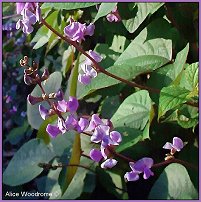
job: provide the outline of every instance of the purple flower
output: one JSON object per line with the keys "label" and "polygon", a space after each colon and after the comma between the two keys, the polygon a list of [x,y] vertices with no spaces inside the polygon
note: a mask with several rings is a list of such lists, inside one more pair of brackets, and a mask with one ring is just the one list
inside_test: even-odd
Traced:
{"label": "purple flower", "polygon": [[[97,53],[95,51],[89,50],[88,53],[97,63],[101,62],[102,58],[103,60],[102,56],[101,56]],[[88,65],[92,65],[94,63],[88,58],[87,57],[84,63]]]}
{"label": "purple flower", "polygon": [[75,97],[69,96],[69,101],[66,102],[65,100],[58,101],[58,104],[57,109],[62,112],[68,112],[66,111],[73,112],[77,111],[77,109],[79,105],[78,101]]}
{"label": "purple flower", "polygon": [[[36,23],[36,22],[40,20],[40,17],[41,13],[40,8],[38,4],[39,3],[34,3],[34,7],[32,3],[28,3],[24,4],[23,3],[19,3],[17,4],[16,5],[17,13],[22,15],[22,19],[19,19],[16,24],[16,29],[18,29],[22,28],[22,30],[25,34],[29,34],[34,31],[32,25]],[[33,10],[35,10],[35,13],[33,13]]]}
{"label": "purple flower", "polygon": [[81,41],[86,39],[84,37],[87,35],[92,36],[94,32],[95,27],[94,24],[90,23],[91,24],[87,26],[84,24],[82,24],[78,22],[74,22],[71,18],[71,21],[69,25],[64,28],[64,31],[65,35],[73,41],[81,42]]}
{"label": "purple flower", "polygon": [[17,107],[15,106],[13,106],[12,109],[9,110],[10,114],[15,114],[17,111]]}
{"label": "purple flower", "polygon": [[78,77],[78,81],[83,84],[86,85],[90,83],[91,83],[92,78],[95,78],[97,75],[96,69],[95,71],[92,66],[86,64],[82,64],[81,67],[82,71],[83,69],[84,74],[79,74]]}
{"label": "purple flower", "polygon": [[10,103],[12,101],[12,97],[8,95],[6,97],[6,103]]}
{"label": "purple flower", "polygon": [[93,130],[99,125],[103,124],[103,122],[97,114],[93,114],[90,121],[89,126],[86,130],[88,131],[92,131]]}
{"label": "purple flower", "polygon": [[55,137],[59,134],[61,133],[63,134],[68,131],[70,130],[77,129],[78,125],[78,122],[75,116],[71,114],[68,116],[67,117],[65,121],[59,117],[58,118],[57,125],[53,125],[49,124],[48,125],[46,129],[46,130],[51,137]]}
{"label": "purple flower", "polygon": [[39,112],[43,120],[44,119],[45,120],[49,115],[49,110],[44,107],[40,104],[39,107]]}
{"label": "purple flower", "polygon": [[64,98],[64,94],[62,90],[60,89],[59,89],[56,94],[56,98],[60,101],[62,101]]}
{"label": "purple flower", "polygon": [[80,118],[80,121],[79,119],[78,124],[80,128],[80,132],[84,131],[88,126],[89,125],[89,121],[85,118]]}
{"label": "purple flower", "polygon": [[47,133],[53,138],[57,137],[57,135],[61,133],[61,132],[58,127],[50,124],[48,124],[46,130]]}
{"label": "purple flower", "polygon": [[154,175],[154,173],[152,172],[150,168],[153,166],[153,160],[154,159],[145,157],[139,160],[135,163],[134,162],[130,162],[129,165],[132,170],[131,172],[127,172],[124,176],[124,178],[128,181],[135,181],[139,179],[139,175],[140,173],[144,173],[143,176],[144,179],[148,179],[149,177]]}
{"label": "purple flower", "polygon": [[173,139],[173,143],[167,142],[163,147],[164,149],[168,149],[171,150],[171,154],[173,155],[177,150],[177,152],[181,151],[181,150],[184,146],[184,145],[183,141],[179,138],[178,137],[174,137]]}
{"label": "purple flower", "polygon": [[117,5],[110,14],[109,12],[109,14],[106,16],[106,19],[110,22],[114,22],[112,21],[117,22],[121,21],[121,18],[117,9]]}
{"label": "purple flower", "polygon": [[27,114],[25,111],[22,111],[20,115],[24,118]]}
{"label": "purple flower", "polygon": [[19,14],[20,14],[24,7],[26,3],[16,3],[16,13]]}
{"label": "purple flower", "polygon": [[92,149],[90,152],[90,158],[95,161],[98,162],[103,158],[101,151],[97,149]]}
{"label": "purple flower", "polygon": [[118,162],[114,159],[108,159],[101,164],[101,168],[105,169],[114,167],[117,163]]}
{"label": "purple flower", "polygon": [[[97,74],[96,70],[92,67],[93,63],[89,58],[86,58],[85,62],[80,66],[82,70],[83,73],[80,73],[78,77],[79,82],[85,85],[89,84],[91,81],[93,77],[94,79],[97,75]],[[91,50],[89,50],[89,54],[96,62],[100,62],[102,59],[102,57],[97,53]]]}
{"label": "purple flower", "polygon": [[85,31],[85,35],[93,36],[92,35],[94,34],[95,26],[93,23],[91,23],[86,27]]}

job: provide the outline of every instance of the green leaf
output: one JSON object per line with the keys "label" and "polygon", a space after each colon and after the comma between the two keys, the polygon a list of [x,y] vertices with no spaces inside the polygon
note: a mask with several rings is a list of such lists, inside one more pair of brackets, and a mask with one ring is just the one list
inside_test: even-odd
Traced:
{"label": "green leaf", "polygon": [[19,127],[15,128],[14,128],[10,131],[8,135],[6,135],[6,141],[8,141],[12,144],[14,145],[18,143],[21,139],[24,135],[25,137],[25,133],[27,130],[29,125],[28,124],[26,120],[23,125]]}
{"label": "green leaf", "polygon": [[104,101],[101,108],[101,113],[102,117],[109,119],[112,117],[120,105],[120,99],[118,95],[117,96],[107,97]]}
{"label": "green leaf", "polygon": [[124,196],[128,194],[122,189],[125,189],[125,182],[123,178],[119,175],[115,173],[111,172],[107,170],[104,170],[99,167],[97,167],[97,171],[98,179],[101,184],[106,190],[107,192],[112,194],[119,199],[126,199]]}
{"label": "green leaf", "polygon": [[187,96],[189,93],[189,91],[185,89],[178,86],[168,86],[163,88],[160,93],[159,104],[158,115],[158,119],[162,116],[168,111],[177,107],[181,104],[186,102],[187,100]]}
{"label": "green leaf", "polygon": [[98,20],[100,18],[107,15],[108,14],[114,9],[117,4],[118,3],[101,3],[100,8],[99,6],[98,12],[94,20],[94,22]]}
{"label": "green leaf", "polygon": [[127,97],[120,106],[116,112],[111,119],[112,122],[115,128],[120,127],[128,127],[142,130],[144,128],[148,121],[151,108],[151,100],[147,91],[143,90],[141,90]]}
{"label": "green leaf", "polygon": [[55,3],[42,3],[44,4],[40,7],[43,9],[44,8],[51,8],[59,10],[62,9],[67,10],[71,10],[76,9],[85,8],[97,5],[98,3],[99,5],[99,3],[79,2],[80,3],[76,2],[63,3],[58,3],[59,2]]}
{"label": "green leaf", "polygon": [[38,130],[37,134],[37,138],[42,139],[44,140],[45,144],[49,144],[50,142],[50,137],[48,133],[46,132],[46,128],[48,124],[52,123],[56,120],[58,116],[56,115],[54,115],[48,118],[43,122]]}
{"label": "green leaf", "polygon": [[[156,12],[164,3],[136,3],[137,7],[137,12],[135,17],[127,20],[122,20],[123,23],[126,29],[131,33],[135,32],[135,31],[140,25],[147,17],[147,16],[152,14]],[[134,8],[136,8],[135,6]]]}
{"label": "green leaf", "polygon": [[[91,172],[90,171],[84,168],[79,167],[78,166],[77,171],[74,176],[65,192],[62,196],[61,199],[75,199],[79,197],[84,190],[85,188],[86,190],[85,184],[85,180],[87,173]],[[80,161],[80,165],[83,165],[87,167],[92,167],[90,166],[94,163],[91,160],[84,157],[81,157]],[[70,167],[66,168],[69,169]]]}
{"label": "green leaf", "polygon": [[43,170],[43,168],[39,167],[38,164],[42,162],[44,163],[48,163],[53,157],[54,156],[54,152],[41,141],[38,139],[33,139],[23,145],[15,154],[13,158],[11,160],[8,166],[4,172],[3,175],[3,183],[8,185],[11,186],[15,186],[20,185],[26,183],[30,181],[40,174]]}
{"label": "green leaf", "polygon": [[165,66],[167,67],[165,68],[169,68],[168,72],[166,74],[167,77],[172,78],[170,79],[174,82],[171,83],[176,85],[180,82],[182,73],[183,69],[184,71],[185,65],[185,64],[189,50],[189,44],[187,44],[185,48],[177,54],[176,58],[174,63],[169,65],[170,67]]}
{"label": "green leaf", "polygon": [[70,48],[70,45],[68,49],[64,51],[62,58],[62,67],[61,71],[63,72],[63,76],[66,77],[66,73],[70,70],[70,68],[73,62],[74,51],[73,53],[71,46]]}
{"label": "green leaf", "polygon": [[181,86],[191,91],[191,92],[196,91],[197,91],[197,95],[198,93],[198,69],[199,63],[197,62],[195,63],[193,63],[187,66],[182,77],[180,85]]}
{"label": "green leaf", "polygon": [[[107,68],[107,71],[115,75],[125,79],[130,80],[143,73],[149,72],[154,70],[162,66],[167,63],[171,60],[172,50],[172,45],[171,40],[165,40],[158,38],[160,39],[155,39],[148,41],[144,43],[144,39],[140,41],[133,41],[126,49],[121,55],[115,63],[114,66]],[[93,79],[91,83],[85,86],[78,83],[78,89],[77,96],[79,99],[82,98],[88,94],[93,92],[96,90],[111,86],[120,83],[120,81],[112,78],[100,72],[97,77]]]}
{"label": "green leaf", "polygon": [[191,181],[188,173],[185,167],[179,164],[175,163],[173,163],[166,167],[163,172],[153,186],[149,195],[149,199],[153,199],[155,200],[159,199],[168,200],[172,199],[177,200],[182,200],[198,199],[198,195],[197,191]]}
{"label": "green leaf", "polygon": [[[31,43],[36,42],[36,43],[33,48],[33,49],[37,49],[41,47],[47,43],[48,41],[48,49],[51,45],[53,48],[53,41],[55,44],[56,36],[56,35],[51,32],[47,27],[43,25],[37,32],[33,39],[32,39]],[[59,31],[59,29],[57,23],[58,11],[55,11],[49,15],[46,19],[47,23],[51,24],[53,28]]]}
{"label": "green leaf", "polygon": [[[42,85],[46,93],[47,94],[51,93],[56,92],[60,89],[61,86],[62,76],[60,72],[55,72],[50,75],[50,76],[46,81],[42,83]],[[31,126],[36,129],[39,129],[40,125],[42,124],[44,120],[41,117],[38,108],[39,104],[32,105],[27,102],[27,113],[28,121]],[[38,87],[40,86],[36,86],[32,92],[31,95],[34,96],[41,96],[42,94],[41,89]],[[44,107],[49,108],[49,105],[45,102],[44,101],[41,103]]]}
{"label": "green leaf", "polygon": [[144,139],[143,136],[143,131],[142,131],[138,129],[126,127],[118,127],[114,129],[116,130],[122,134],[122,139],[123,139],[121,143],[116,149],[116,151],[120,153],[121,152],[131,147]]}
{"label": "green leaf", "polygon": [[125,60],[133,58],[137,58],[141,56],[157,56],[161,58],[162,59],[166,60],[166,62],[171,60],[172,58],[172,44],[171,40],[167,40],[162,38],[152,39],[145,42],[145,40],[144,36],[139,35],[139,38],[135,38],[129,45],[124,52],[123,52],[115,63],[115,65],[117,65],[123,63]]}

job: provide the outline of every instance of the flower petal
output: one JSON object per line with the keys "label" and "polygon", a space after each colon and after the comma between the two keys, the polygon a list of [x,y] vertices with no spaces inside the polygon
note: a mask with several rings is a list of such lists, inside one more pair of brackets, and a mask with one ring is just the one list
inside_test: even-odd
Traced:
{"label": "flower petal", "polygon": [[48,117],[49,111],[49,110],[44,107],[40,104],[39,107],[39,112],[43,120],[44,118],[44,120]]}
{"label": "flower petal", "polygon": [[101,120],[97,114],[93,114],[90,121],[89,126],[87,129],[87,131],[91,131],[95,129],[95,127],[97,127],[99,125],[103,124],[102,120]]}
{"label": "flower petal", "polygon": [[67,102],[64,100],[60,100],[62,101],[58,101],[58,104],[57,109],[62,112],[66,112],[67,110]]}
{"label": "flower petal", "polygon": [[125,173],[124,178],[128,181],[137,181],[139,178],[139,174],[136,172],[130,171],[132,172],[126,172],[126,175]]}
{"label": "flower petal", "polygon": [[165,149],[173,149],[173,147],[172,143],[168,142],[166,142],[166,144],[162,147]]}
{"label": "flower petal", "polygon": [[114,167],[117,163],[118,162],[114,159],[108,159],[101,164],[101,168],[104,168],[105,169]]}
{"label": "flower petal", "polygon": [[90,83],[92,78],[88,75],[84,74],[79,74],[78,77],[78,81],[83,84],[86,85],[88,85]]}
{"label": "flower petal", "polygon": [[173,140],[173,145],[175,149],[179,152],[184,146],[184,145],[183,141],[179,138],[178,137],[174,137]]}
{"label": "flower petal", "polygon": [[122,140],[121,134],[120,133],[116,131],[112,131],[111,133],[110,131],[110,137],[112,141],[113,141],[115,145],[118,145]]}
{"label": "flower petal", "polygon": [[69,112],[73,112],[77,111],[79,105],[78,101],[75,97],[71,96],[69,96],[69,101],[67,103],[67,108]]}
{"label": "flower petal", "polygon": [[88,127],[89,123],[88,119],[84,118],[80,118],[80,119],[78,123],[79,127],[80,126],[81,131],[83,131]]}
{"label": "flower petal", "polygon": [[148,179],[149,177],[154,175],[154,173],[149,169],[151,168],[145,168],[144,171],[143,177],[144,179]]}
{"label": "flower petal", "polygon": [[103,157],[100,150],[94,149],[91,150],[89,155],[91,159],[97,162],[99,162]]}
{"label": "flower petal", "polygon": [[59,127],[52,125],[48,124],[46,130],[47,133],[53,138],[54,138],[59,134],[62,132],[57,128]]}

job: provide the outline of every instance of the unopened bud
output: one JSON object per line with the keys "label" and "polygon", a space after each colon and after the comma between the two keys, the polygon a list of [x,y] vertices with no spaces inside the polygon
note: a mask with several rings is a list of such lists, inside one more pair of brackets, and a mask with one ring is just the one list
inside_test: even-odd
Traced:
{"label": "unopened bud", "polygon": [[32,105],[36,104],[43,101],[43,98],[41,97],[35,97],[30,94],[29,94],[27,98],[27,101]]}
{"label": "unopened bud", "polygon": [[49,77],[49,73],[48,69],[45,68],[41,77],[41,81],[47,80]]}

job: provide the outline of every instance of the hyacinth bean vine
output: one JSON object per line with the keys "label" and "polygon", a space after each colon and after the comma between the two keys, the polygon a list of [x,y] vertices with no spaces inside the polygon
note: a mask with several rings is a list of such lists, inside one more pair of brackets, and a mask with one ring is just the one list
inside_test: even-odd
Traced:
{"label": "hyacinth bean vine", "polygon": [[[188,178],[191,189],[184,198],[173,195],[173,199],[197,199],[197,192],[188,175],[186,168],[192,172],[198,172],[198,167],[191,162],[178,156],[191,144],[183,140],[182,135],[174,136],[170,135],[160,146],[159,150],[168,153],[151,155],[147,152],[143,155],[133,155],[127,151],[131,148],[135,148],[135,144],[146,139],[152,140],[149,136],[150,127],[156,112],[158,110],[157,124],[169,111],[173,111],[166,120],[176,120],[182,128],[195,128],[199,122],[194,121],[187,126],[182,125],[182,120],[178,118],[182,110],[178,107],[190,109],[189,114],[193,111],[198,112],[198,83],[196,83],[196,73],[189,74],[197,71],[198,63],[189,64],[185,63],[189,47],[188,43],[184,49],[177,54],[174,63],[171,59],[171,52],[170,40],[162,38],[152,38],[146,42],[147,29],[141,36],[144,40],[137,36],[130,41],[130,45],[122,51],[122,45],[115,49],[119,53],[111,57],[115,58],[111,67],[106,67],[107,53],[103,54],[99,53],[99,49],[86,44],[98,31],[98,18],[104,18],[104,23],[122,24],[130,34],[134,33],[147,16],[163,8],[168,9],[168,6],[158,3],[129,3],[129,10],[137,8],[135,19],[129,19],[122,14],[122,8],[128,4],[114,3],[95,3],[87,6],[88,3],[75,3],[75,9],[94,7],[97,14],[94,20],[89,21],[79,20],[82,15],[75,11],[64,14],[66,8],[61,8],[61,13],[57,12],[62,30],[48,19],[54,13],[46,13],[45,9],[57,9],[62,4],[56,3],[16,3],[16,12],[20,18],[16,23],[15,30],[21,30],[26,37],[30,36],[34,31],[34,27],[40,25],[42,29],[46,29],[49,36],[48,40],[65,42],[70,47],[69,62],[69,77],[64,76],[68,83],[67,90],[62,88],[58,81],[54,81],[56,86],[50,90],[46,87],[51,84],[54,73],[50,74],[48,68],[41,69],[40,63],[34,61],[30,64],[30,59],[27,55],[20,59],[20,65],[24,72],[24,83],[28,86],[33,86],[35,90],[27,96],[27,104],[28,110],[39,114],[39,120],[28,119],[32,126],[39,131],[37,138],[42,142],[35,142],[43,151],[47,158],[41,157],[35,166],[36,172],[35,176],[15,180],[12,182],[10,173],[15,160],[11,161],[4,173],[3,179],[4,183],[10,186],[17,186],[28,182],[45,170],[52,171],[62,169],[63,181],[60,185],[58,199],[73,199],[81,197],[82,191],[76,192],[76,188],[84,189],[84,182],[88,173],[109,175],[112,180],[115,172],[121,180],[122,188],[118,188],[119,183],[113,182],[115,188],[122,191],[121,199],[128,199],[133,197],[125,189],[131,183],[146,183],[155,179],[155,183],[150,192],[149,199],[167,199],[166,197],[155,193],[160,185],[163,175],[158,178],[158,171],[166,166],[164,172],[168,173],[172,166],[177,166],[185,173],[184,177]],[[81,113],[82,99],[97,91],[118,86],[122,88],[129,87],[132,94],[128,96],[123,94],[122,102],[110,117],[105,117],[97,111],[86,115]],[[151,72],[155,70],[160,72],[156,75],[163,74],[159,70],[167,66],[166,76],[170,75],[171,81],[162,88],[149,86],[142,82],[138,83],[133,78],[142,74],[147,74],[147,78],[152,77]],[[55,151],[59,146],[58,139],[66,137],[66,149],[71,152],[66,164],[53,159],[63,158],[61,152],[58,156]],[[135,47],[143,50],[133,54]],[[137,20],[140,16],[138,12],[142,12],[143,18]],[[128,25],[129,21],[133,20],[134,25]],[[143,64],[144,53],[147,57]],[[5,102],[10,102],[8,95]],[[154,99],[155,95],[159,96],[158,100]],[[38,36],[35,47],[40,39]],[[70,5],[66,2],[63,7]],[[169,54],[164,52],[164,46],[166,50]],[[181,195],[186,193],[183,189]],[[9,30],[5,25],[4,30]],[[143,9],[147,8],[147,14]],[[41,38],[44,35],[41,30]],[[179,61],[183,67],[179,67]],[[185,82],[189,83],[187,88]],[[192,118],[196,119],[197,114]],[[89,48],[85,51],[85,46]],[[150,50],[155,48],[159,50]],[[80,185],[78,180],[82,181]]]}

